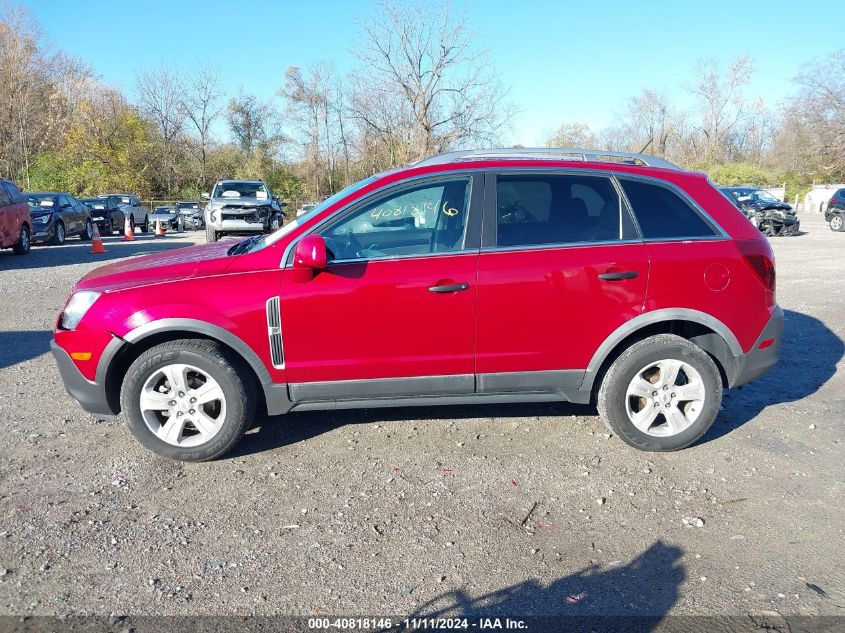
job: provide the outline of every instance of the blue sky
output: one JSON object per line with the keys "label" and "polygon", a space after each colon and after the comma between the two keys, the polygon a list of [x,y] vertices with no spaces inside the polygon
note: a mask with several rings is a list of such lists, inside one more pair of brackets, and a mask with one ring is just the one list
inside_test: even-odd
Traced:
{"label": "blue sky", "polygon": [[[626,99],[644,88],[662,89],[683,106],[688,100],[687,87],[698,58],[716,58],[725,63],[738,55],[751,55],[758,70],[749,91],[773,106],[789,98],[795,88],[792,79],[804,62],[845,46],[845,41],[835,42],[842,28],[834,26],[845,14],[841,0],[770,1],[714,0],[707,2],[628,0],[537,1],[455,0],[454,8],[465,7],[480,46],[491,50],[495,66],[519,111],[506,142],[537,146],[562,121],[581,121],[596,128],[610,124]],[[269,100],[282,83],[286,67],[332,58],[342,71],[356,65],[350,51],[360,34],[358,24],[376,9],[369,1],[310,2],[197,0],[87,0],[78,3],[61,0],[28,0],[23,2],[42,26],[54,45],[87,61],[104,82],[123,86],[130,94],[136,72],[162,63],[178,71],[204,59],[219,67],[224,88],[233,95],[240,87]]]}

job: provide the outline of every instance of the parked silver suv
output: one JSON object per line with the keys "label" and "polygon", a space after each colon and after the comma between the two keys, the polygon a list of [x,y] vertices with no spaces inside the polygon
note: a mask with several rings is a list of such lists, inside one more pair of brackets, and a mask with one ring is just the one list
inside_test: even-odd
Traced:
{"label": "parked silver suv", "polygon": [[203,193],[202,198],[209,200],[204,213],[207,242],[215,242],[225,235],[266,233],[277,230],[283,223],[284,214],[278,199],[264,182],[259,180],[221,180],[216,183],[211,193]]}

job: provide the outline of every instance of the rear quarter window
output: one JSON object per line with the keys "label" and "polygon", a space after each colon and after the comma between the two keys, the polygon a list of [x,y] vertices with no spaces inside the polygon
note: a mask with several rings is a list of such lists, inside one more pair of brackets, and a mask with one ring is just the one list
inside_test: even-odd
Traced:
{"label": "rear quarter window", "polygon": [[717,229],[683,198],[666,186],[637,180],[619,179],[624,191],[631,205],[644,239],[672,239],[712,237],[719,235]]}

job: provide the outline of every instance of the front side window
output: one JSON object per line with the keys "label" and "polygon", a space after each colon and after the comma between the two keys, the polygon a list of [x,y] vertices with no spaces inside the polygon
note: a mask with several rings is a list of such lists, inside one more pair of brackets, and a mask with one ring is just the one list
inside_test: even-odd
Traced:
{"label": "front side window", "polygon": [[644,239],[670,239],[712,237],[718,235],[717,230],[685,200],[667,187],[637,180],[619,179],[624,191],[631,205]]}
{"label": "front side window", "polygon": [[329,251],[329,259],[335,261],[385,258],[462,251],[469,207],[471,182],[469,177],[465,177],[422,184],[383,196],[344,216],[321,232]]}
{"label": "front side window", "polygon": [[5,188],[0,183],[0,206],[5,206],[10,204],[10,199],[7,193]]}
{"label": "front side window", "polygon": [[497,246],[502,247],[613,241],[628,238],[630,230],[622,213],[620,199],[610,179],[600,176],[527,174],[523,175],[502,175],[497,178]]}

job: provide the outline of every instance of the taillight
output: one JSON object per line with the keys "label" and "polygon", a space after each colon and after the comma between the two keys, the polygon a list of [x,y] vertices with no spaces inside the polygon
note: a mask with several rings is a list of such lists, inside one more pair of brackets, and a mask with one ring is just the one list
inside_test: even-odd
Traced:
{"label": "taillight", "polygon": [[835,203],[836,202],[836,198],[834,195],[828,202],[829,205],[831,205]]}
{"label": "taillight", "polygon": [[771,248],[767,241],[763,240],[737,240],[736,244],[744,260],[751,270],[755,273],[766,288],[773,293],[775,292],[776,278],[774,258]]}

